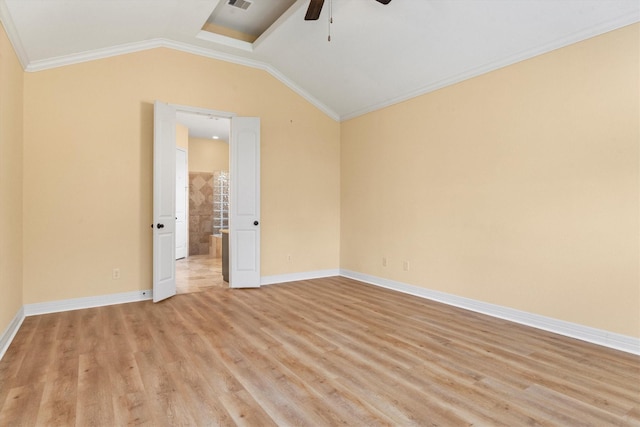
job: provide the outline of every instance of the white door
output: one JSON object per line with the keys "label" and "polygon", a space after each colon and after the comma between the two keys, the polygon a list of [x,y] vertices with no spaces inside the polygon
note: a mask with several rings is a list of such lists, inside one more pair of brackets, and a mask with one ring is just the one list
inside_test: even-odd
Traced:
{"label": "white door", "polygon": [[157,302],[176,294],[175,263],[176,238],[175,233],[176,161],[176,110],[172,106],[156,101],[154,107],[154,154],[153,225],[153,301]]}
{"label": "white door", "polygon": [[176,148],[176,234],[176,259],[181,259],[187,257],[187,196],[188,192],[187,169],[187,153],[185,149],[181,148]]}
{"label": "white door", "polygon": [[231,198],[230,202],[229,265],[229,282],[231,288],[260,287],[260,119],[251,117],[232,117],[231,122],[231,158],[230,172]]}

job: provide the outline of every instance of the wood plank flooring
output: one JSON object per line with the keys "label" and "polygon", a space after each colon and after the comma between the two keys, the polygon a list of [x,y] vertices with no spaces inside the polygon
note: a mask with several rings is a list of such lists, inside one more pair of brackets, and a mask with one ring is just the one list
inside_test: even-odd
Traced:
{"label": "wood plank flooring", "polygon": [[342,278],[328,278],[240,290],[212,287],[202,292],[178,295],[161,303],[143,302],[27,317],[0,364],[0,426],[112,426],[129,425],[180,426],[331,426],[335,425],[452,426],[474,425],[487,426],[640,426],[640,357],[590,344]]}

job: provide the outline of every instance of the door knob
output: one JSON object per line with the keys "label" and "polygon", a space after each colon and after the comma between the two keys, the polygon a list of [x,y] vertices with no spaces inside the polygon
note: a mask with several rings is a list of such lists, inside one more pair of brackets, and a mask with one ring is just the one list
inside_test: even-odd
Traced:
{"label": "door knob", "polygon": [[158,223],[157,226],[158,229],[160,229],[164,228],[164,224],[160,223]]}
{"label": "door knob", "polygon": [[255,226],[258,226],[259,224],[259,223],[257,220],[253,222],[254,227]]}

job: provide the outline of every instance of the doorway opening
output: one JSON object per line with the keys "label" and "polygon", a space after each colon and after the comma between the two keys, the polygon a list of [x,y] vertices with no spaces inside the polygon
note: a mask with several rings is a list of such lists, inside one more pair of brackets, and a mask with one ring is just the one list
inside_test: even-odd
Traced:
{"label": "doorway opening", "polygon": [[228,233],[229,225],[229,152],[230,118],[206,112],[185,111],[178,109],[176,113],[176,288],[177,294],[184,293],[200,292],[212,288],[228,288],[228,269],[223,268],[223,233]]}
{"label": "doorway opening", "polygon": [[229,231],[221,234],[228,237],[228,251],[225,251],[225,240],[223,236],[222,265],[223,274],[228,269],[228,283],[231,288],[256,288],[261,286],[260,262],[260,117],[239,117],[229,113],[222,113],[190,107],[182,107],[155,101],[154,106],[154,119],[153,200],[153,302],[159,302],[176,294],[176,141],[177,115],[178,111],[216,116],[230,119],[229,164],[230,179],[229,194]]}

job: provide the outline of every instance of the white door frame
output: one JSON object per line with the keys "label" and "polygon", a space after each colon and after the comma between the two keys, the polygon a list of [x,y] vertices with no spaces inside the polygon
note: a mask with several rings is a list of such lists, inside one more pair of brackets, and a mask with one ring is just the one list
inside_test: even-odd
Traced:
{"label": "white door frame", "polygon": [[[188,150],[181,147],[176,147],[176,159],[178,152],[183,152],[184,154],[185,181],[182,190],[185,194],[184,206],[181,207],[184,209],[184,225],[180,226],[178,224],[178,218],[176,215],[176,239],[181,228],[184,229],[185,241],[184,256],[179,256],[178,251],[178,247],[176,247],[176,259],[187,258],[189,250],[189,231],[188,227],[189,221],[189,213],[188,206],[189,196],[188,192],[189,186],[188,161]],[[178,198],[176,195],[176,214],[178,211]],[[176,180],[176,192],[178,192],[177,183],[177,177]],[[176,163],[176,175],[177,173],[178,163]]]}
{"label": "white door frame", "polygon": [[207,109],[198,107],[187,106],[175,104],[168,104],[175,108],[177,112],[183,112],[203,115],[206,116],[212,116],[229,119],[238,115],[235,113],[216,110]]}

